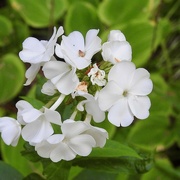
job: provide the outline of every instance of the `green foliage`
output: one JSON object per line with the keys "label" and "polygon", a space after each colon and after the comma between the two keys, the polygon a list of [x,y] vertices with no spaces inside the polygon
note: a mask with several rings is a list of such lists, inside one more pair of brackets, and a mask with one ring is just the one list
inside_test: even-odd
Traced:
{"label": "green foliage", "polygon": [[[17,147],[12,148],[1,142],[1,155],[4,162],[0,161],[0,179],[17,179],[36,180],[50,179],[54,180],[59,179],[78,180],[82,179],[87,180],[95,179],[104,180],[122,180],[136,179],[140,180],[163,179],[180,179],[179,168],[179,162],[180,136],[180,112],[180,85],[179,81],[180,75],[179,69],[180,65],[179,60],[179,9],[179,1],[173,0],[162,1],[158,0],[141,0],[137,1],[117,0],[38,0],[34,1],[30,0],[9,0],[7,3],[3,0],[0,10],[0,106],[0,116],[6,116],[9,112],[12,117],[15,117],[16,110],[10,109],[11,105],[16,103],[17,98],[23,99],[29,102],[35,107],[39,109],[44,105],[49,106],[57,96],[52,97],[52,101],[48,105],[49,100],[47,96],[40,93],[44,80],[40,74],[31,86],[22,89],[25,79],[24,80],[25,67],[18,57],[18,53],[22,48],[22,43],[24,39],[30,36],[45,40],[49,38],[49,33],[53,26],[64,26],[66,36],[74,30],[80,31],[85,35],[88,30],[92,28],[99,29],[99,35],[105,42],[110,30],[115,29],[119,29],[125,34],[127,41],[131,43],[133,54],[133,61],[138,67],[142,66],[149,70],[153,84],[153,91],[150,95],[151,103],[150,116],[145,120],[135,120],[131,126],[126,128],[112,126],[107,120],[100,124],[93,124],[106,129],[109,134],[109,139],[105,147],[93,149],[92,153],[87,157],[78,157],[72,161],[67,162],[63,161],[56,163],[51,162],[49,159],[43,159],[38,156],[33,147],[26,143],[21,138]],[[66,99],[65,103],[57,109],[62,113],[62,119],[68,118],[74,111],[71,99]],[[79,115],[77,119],[82,118]]]}
{"label": "green foliage", "polygon": [[24,81],[24,77],[25,69],[23,64],[16,55],[10,53],[5,55],[0,59],[0,72],[1,70],[0,77],[0,104],[4,103],[8,101],[17,95],[21,89]]}
{"label": "green foliage", "polygon": [[15,179],[18,180],[22,180],[23,178],[23,176],[14,168],[7,164],[2,161],[0,161],[0,177],[7,180]]}

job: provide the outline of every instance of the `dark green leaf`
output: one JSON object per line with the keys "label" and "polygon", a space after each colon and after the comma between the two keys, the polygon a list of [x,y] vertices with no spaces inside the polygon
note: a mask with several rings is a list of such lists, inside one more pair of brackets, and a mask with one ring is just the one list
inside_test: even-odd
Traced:
{"label": "dark green leaf", "polygon": [[114,141],[109,140],[105,146],[104,148],[95,148],[92,152],[88,157],[78,158],[73,161],[73,165],[77,165],[81,167],[96,170],[109,172],[116,173],[122,172],[133,173],[142,173],[146,172],[150,169],[152,165],[152,161],[151,157],[147,157],[143,159],[143,157],[141,157],[131,148],[127,146],[121,144]]}
{"label": "dark green leaf", "polygon": [[55,163],[50,160],[46,159],[43,159],[42,162],[44,171],[43,172],[48,180],[67,180],[68,176],[71,166],[71,162],[62,161]]}
{"label": "dark green leaf", "polygon": [[24,180],[45,180],[43,177],[38,174],[34,173],[30,174],[23,179]]}
{"label": "dark green leaf", "polygon": [[15,169],[9,165],[5,163],[2,161],[0,161],[0,179],[5,180],[22,180],[23,178],[23,176],[19,173],[21,172],[19,172]]}

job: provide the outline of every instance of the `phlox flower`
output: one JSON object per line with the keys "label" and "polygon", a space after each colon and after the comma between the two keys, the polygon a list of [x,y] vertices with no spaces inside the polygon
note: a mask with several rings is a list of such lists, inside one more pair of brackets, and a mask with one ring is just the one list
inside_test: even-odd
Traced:
{"label": "phlox flower", "polygon": [[35,146],[35,149],[40,156],[46,158],[50,158],[53,162],[57,162],[63,159],[68,161],[73,159],[75,158],[77,154],[81,156],[88,156],[92,150],[92,147],[95,147],[96,143],[94,138],[91,135],[82,133],[88,129],[87,125],[81,121],[75,121],[68,119],[69,120],[65,120],[61,126],[62,134],[56,134],[51,136],[46,140],[43,141]]}
{"label": "phlox flower", "polygon": [[21,132],[21,127],[20,123],[16,120],[12,118],[8,117],[4,117],[0,118],[0,127],[1,137],[5,143],[5,144],[15,146],[17,145]]}
{"label": "phlox flower", "polygon": [[149,115],[149,109],[151,104],[149,99],[147,95],[151,92],[153,87],[152,82],[150,79],[150,75],[148,71],[142,68],[136,69],[134,63],[126,61],[122,61],[122,62],[115,64],[111,69],[108,75],[108,82],[104,88],[99,92],[98,100],[100,108],[105,111],[108,110],[108,118],[111,123],[117,126],[129,126],[132,122],[134,120],[134,116],[140,119],[146,119]]}
{"label": "phlox flower", "polygon": [[[78,85],[79,84],[79,80],[76,74],[76,69],[68,64],[64,62],[60,61],[50,61],[46,63],[45,64],[42,69],[46,78],[49,79],[56,89],[61,93],[67,95],[73,92]],[[52,95],[54,92],[54,88],[52,88]],[[50,92],[49,93],[50,95]]]}
{"label": "phlox flower", "polygon": [[28,70],[27,70],[25,75],[27,79],[25,85],[29,85],[34,79],[40,68],[44,63],[45,62],[49,61],[53,58],[54,52],[54,47],[59,36],[63,34],[64,32],[63,27],[59,27],[58,31],[56,33],[56,27],[54,27],[54,31],[53,34],[49,40],[50,41],[43,40],[39,41],[39,40],[33,37],[29,37],[26,39],[24,41],[22,45],[23,45],[23,50],[19,52],[19,56],[22,61],[28,63],[32,64],[31,65]]}
{"label": "phlox flower", "polygon": [[123,33],[121,31],[117,30],[111,30],[110,33],[108,37],[108,41],[103,44],[102,47],[102,53],[101,53],[104,60],[104,61],[108,61],[112,63],[113,64],[115,64],[121,61],[131,61],[132,57],[132,50],[131,45],[127,42],[125,37]]}
{"label": "phlox flower", "polygon": [[77,31],[75,31],[71,33],[67,36],[62,36],[61,46],[57,44],[56,47],[55,52],[58,57],[62,58],[69,64],[74,67],[78,69],[83,69],[90,65],[91,61],[91,59],[95,53],[96,55],[96,53],[101,50],[101,40],[97,35],[99,31],[99,30],[92,29],[87,32],[85,39],[81,33]]}
{"label": "phlox flower", "polygon": [[95,63],[88,74],[88,77],[89,75],[91,81],[93,85],[97,84],[99,86],[104,86],[106,84],[105,75],[105,71],[98,68],[97,64]]}
{"label": "phlox flower", "polygon": [[61,118],[60,114],[56,111],[48,109],[44,107],[42,111],[36,109],[31,105],[27,102],[23,100],[17,102],[16,106],[18,109],[17,120],[24,126],[22,129],[22,135],[23,139],[27,141],[32,145],[39,143],[43,140],[48,138],[48,137],[54,133],[53,127],[52,127],[51,123],[53,123],[59,125],[61,124]]}

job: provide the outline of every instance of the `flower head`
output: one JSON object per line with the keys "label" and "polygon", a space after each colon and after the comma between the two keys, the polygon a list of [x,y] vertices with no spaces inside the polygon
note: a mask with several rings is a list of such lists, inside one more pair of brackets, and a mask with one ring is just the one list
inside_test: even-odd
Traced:
{"label": "flower head", "polygon": [[132,62],[124,61],[113,66],[109,73],[108,78],[108,82],[106,86],[100,91],[98,99],[100,108],[108,111],[108,118],[111,123],[117,126],[128,126],[133,122],[134,116],[140,119],[146,119],[149,115],[150,101],[147,96],[152,90],[152,81],[149,79],[150,75],[147,70],[141,68],[135,69],[135,65]]}
{"label": "flower head", "polygon": [[98,32],[98,30],[92,29],[87,32],[85,40],[84,39],[83,35],[80,32],[76,31],[75,31],[71,33],[67,36],[62,36],[62,40],[61,45],[57,45],[55,51],[57,56],[61,57],[59,58],[64,58],[67,63],[74,67],[78,69],[83,69],[90,65],[91,61],[91,59],[95,53],[96,55],[96,53],[101,50],[101,39],[97,36]]}

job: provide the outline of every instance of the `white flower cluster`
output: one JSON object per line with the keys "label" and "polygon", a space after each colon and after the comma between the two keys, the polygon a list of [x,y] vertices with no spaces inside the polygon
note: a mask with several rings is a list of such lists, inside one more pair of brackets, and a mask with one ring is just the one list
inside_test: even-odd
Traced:
{"label": "white flower cluster", "polygon": [[[19,54],[20,58],[23,62],[31,64],[25,75],[27,79],[25,85],[30,85],[41,68],[47,81],[42,88],[42,93],[52,97],[51,101],[58,96],[51,106],[45,105],[40,109],[36,109],[29,103],[23,100],[18,101],[16,105],[18,110],[17,119],[6,117],[0,118],[0,130],[3,141],[8,145],[16,146],[20,136],[31,145],[35,147],[35,149],[39,155],[44,158],[50,158],[53,162],[57,162],[61,160],[73,160],[77,155],[84,156],[88,156],[94,147],[104,147],[108,134],[105,129],[97,127],[91,125],[92,120],[99,123],[105,120],[106,114],[108,120],[117,127],[121,126],[125,127],[130,125],[133,121],[135,117],[139,119],[146,119],[149,115],[150,101],[147,95],[152,91],[152,82],[150,79],[150,75],[147,70],[140,68],[136,69],[135,65],[131,62],[132,56],[132,50],[123,33],[118,30],[111,30],[107,41],[101,45],[101,40],[97,35],[99,31],[94,29],[89,30],[86,35],[85,40],[81,33],[77,31],[72,32],[67,36],[63,35],[64,31],[62,26],[57,31],[54,27],[54,32],[49,41],[40,41],[33,37],[27,38],[23,43],[23,49]],[[69,119],[61,119],[61,113],[57,109],[68,95],[72,100],[76,100],[77,104],[74,108],[74,112],[70,115]],[[92,59],[95,54],[101,51],[102,60],[96,59],[94,64]],[[85,119],[77,120],[77,113],[83,113]],[[59,134],[55,132],[54,126],[59,126]],[[58,39],[62,34],[61,43],[58,43]]]}

